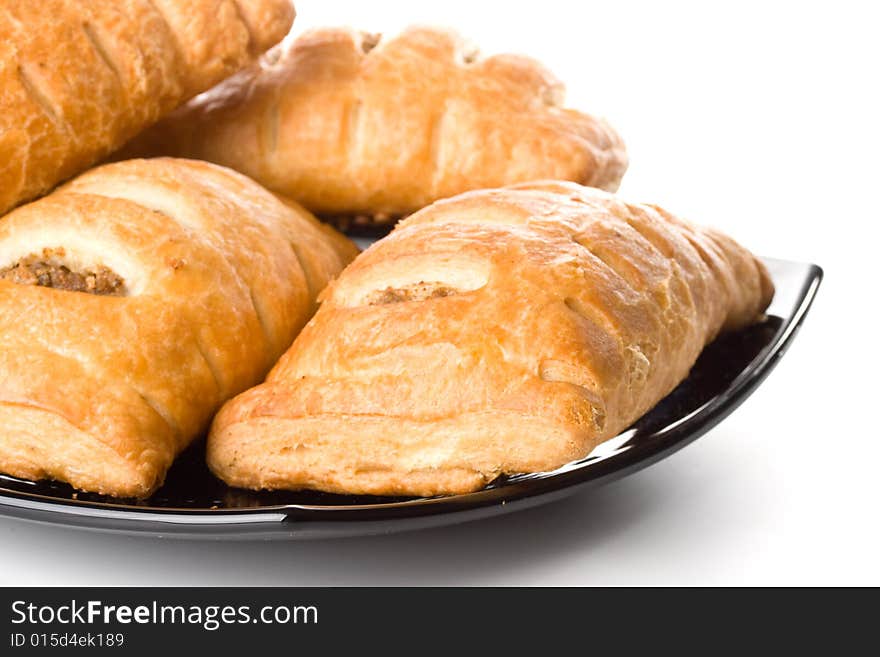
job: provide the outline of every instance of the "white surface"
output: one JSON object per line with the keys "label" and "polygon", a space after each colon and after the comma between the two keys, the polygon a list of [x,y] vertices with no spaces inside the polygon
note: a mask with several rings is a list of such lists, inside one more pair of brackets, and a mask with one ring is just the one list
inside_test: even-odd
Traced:
{"label": "white surface", "polygon": [[811,315],[790,351],[764,385],[729,420],[685,450],[639,474],[589,494],[527,512],[458,527],[377,538],[299,543],[197,543],[115,537],[0,520],[0,584],[289,585],[418,584],[880,584],[880,524],[877,509],[880,475],[880,432],[877,428],[877,224],[880,219],[873,191],[879,171],[876,16],[869,15],[871,3],[752,3],[520,2],[336,2],[299,0],[296,32],[313,25],[346,23],[388,33],[409,22],[437,22],[457,27],[488,51],[518,51],[538,57],[568,83],[571,104],[608,116],[627,141],[632,162],[621,192],[635,199],[657,202],[682,215],[722,227],[759,254],[818,262],[827,275]]}

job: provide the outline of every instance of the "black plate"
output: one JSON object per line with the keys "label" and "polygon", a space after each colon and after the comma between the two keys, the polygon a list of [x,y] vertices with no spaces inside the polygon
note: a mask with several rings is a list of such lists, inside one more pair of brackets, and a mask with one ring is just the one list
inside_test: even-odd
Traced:
{"label": "black plate", "polygon": [[336,495],[311,492],[253,492],[229,488],[210,474],[203,462],[204,444],[196,444],[181,456],[170,471],[165,484],[150,500],[126,502],[74,491],[70,486],[54,482],[31,482],[0,475],[0,514],[38,521],[93,529],[190,537],[299,538],[381,533],[454,523],[512,511],[547,502],[636,471],[667,456],[698,438],[734,410],[764,379],[784,353],[808,311],[823,275],[816,265],[766,259],[777,289],[766,322],[736,333],[723,336],[706,348],[687,379],[631,428],[596,448],[589,456],[550,472],[502,478],[483,491],[465,495],[428,498],[388,498]]}

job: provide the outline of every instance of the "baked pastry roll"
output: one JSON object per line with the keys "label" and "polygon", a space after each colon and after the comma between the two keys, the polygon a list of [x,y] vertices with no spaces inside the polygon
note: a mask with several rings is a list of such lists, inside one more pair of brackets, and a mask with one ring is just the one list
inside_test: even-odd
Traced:
{"label": "baked pastry roll", "polygon": [[657,207],[630,203],[604,192],[570,183],[546,182],[468,193],[436,203],[402,221],[390,235],[365,251],[321,294],[322,307],[263,383],[226,404],[215,419],[208,441],[208,462],[214,472],[231,485],[259,489],[315,489],[345,493],[395,495],[455,494],[477,490],[500,475],[548,470],[587,455],[598,443],[618,434],[668,394],[687,374],[705,345],[723,330],[733,330],[760,319],[774,292],[763,264],[729,238],[713,230],[692,225]]}
{"label": "baked pastry roll", "polygon": [[0,221],[0,472],[28,479],[50,478],[65,481],[79,489],[117,496],[146,497],[160,484],[174,457],[205,429],[223,401],[260,382],[316,308],[316,294],[357,252],[351,243],[293,203],[285,203],[244,176],[209,163],[158,159],[117,163],[92,170],[40,200],[20,207]]}
{"label": "baked pastry roll", "polygon": [[205,159],[237,169],[321,215],[370,223],[405,215],[439,199],[470,190],[544,178],[570,180],[610,190],[616,189],[627,165],[623,143],[613,129],[602,120],[563,106],[565,88],[550,72],[531,59],[510,54],[482,58],[454,33],[430,28],[411,28],[391,40],[347,29],[317,29],[271,51],[259,62],[182,108],[124,149],[125,156],[166,154]]}
{"label": "baked pastry roll", "polygon": [[60,181],[76,174],[111,152],[178,105],[235,73],[285,36],[295,15],[290,0],[5,0],[0,0],[0,185],[0,214],[21,202],[43,194]]}

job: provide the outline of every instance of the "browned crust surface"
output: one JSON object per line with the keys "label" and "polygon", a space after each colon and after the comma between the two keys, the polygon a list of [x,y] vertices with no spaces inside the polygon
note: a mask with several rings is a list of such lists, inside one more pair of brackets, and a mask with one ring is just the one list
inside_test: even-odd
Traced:
{"label": "browned crust surface", "polygon": [[209,160],[240,170],[271,189],[297,199],[313,212],[357,225],[391,222],[439,199],[470,190],[544,178],[562,179],[611,190],[616,189],[628,163],[622,139],[604,120],[564,106],[564,85],[537,61],[518,55],[481,56],[456,33],[420,26],[393,37],[380,37],[348,29],[326,28],[311,31],[269,52],[262,60],[192,102],[137,139],[124,152],[128,155],[170,154]]}
{"label": "browned crust surface", "polygon": [[[205,429],[222,402],[261,381],[315,310],[317,293],[355,256],[356,247],[292,202],[283,201],[244,176],[205,162],[156,159],[127,161],[94,169],[40,200],[15,209],[0,222],[0,294],[0,472],[31,479],[52,478],[68,482],[77,488],[118,496],[147,496],[159,485],[174,457]],[[79,272],[112,272],[125,282],[125,295],[74,294],[61,285],[21,284],[13,278],[33,273],[33,263],[21,269],[33,254],[52,263],[47,282]]]}
{"label": "browned crust surface", "polygon": [[387,237],[366,250],[322,295],[321,309],[269,375],[268,381],[227,403],[214,421],[207,448],[210,467],[231,485],[254,488],[315,488],[334,492],[415,495],[462,493],[480,488],[500,474],[548,470],[588,454],[600,442],[619,433],[663,398],[686,376],[704,346],[723,330],[732,330],[758,320],[772,297],[773,286],[763,265],[745,249],[717,231],[688,223],[655,206],[630,203],[607,193],[570,183],[544,182],[468,193],[432,205],[406,219]]}
{"label": "browned crust surface", "polygon": [[0,213],[48,191],[59,182],[81,172],[181,104],[244,67],[286,34],[295,15],[290,0],[0,0],[0,207]]}

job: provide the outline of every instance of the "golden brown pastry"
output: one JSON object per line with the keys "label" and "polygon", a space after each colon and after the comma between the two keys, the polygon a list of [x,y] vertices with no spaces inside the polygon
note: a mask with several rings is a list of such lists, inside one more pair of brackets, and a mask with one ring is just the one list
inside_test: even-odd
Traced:
{"label": "golden brown pastry", "polygon": [[148,496],[161,482],[172,460],[192,439],[205,431],[215,410],[227,399],[261,380],[314,311],[317,292],[356,254],[349,241],[292,203],[285,203],[244,176],[209,163],[181,160],[126,161],[94,169],[42,199],[19,208],[0,220],[0,471],[28,479],[50,478],[65,481],[80,489],[118,496]]}
{"label": "golden brown pastry", "polygon": [[79,172],[117,148],[178,105],[234,73],[285,36],[295,15],[289,0],[0,0],[0,213],[49,190],[55,184]]}
{"label": "golden brown pastry", "polygon": [[610,190],[616,189],[627,165],[621,138],[604,121],[563,106],[564,86],[535,60],[507,54],[482,59],[454,33],[430,28],[411,28],[395,38],[387,39],[347,29],[316,29],[267,53],[262,60],[174,113],[123,151],[127,156],[165,154],[205,159],[235,168],[275,191],[296,199],[318,215],[357,217],[359,221],[383,221],[412,212],[436,200],[470,190],[544,178],[570,180]]}
{"label": "golden brown pastry", "polygon": [[764,266],[745,249],[718,232],[687,223],[654,206],[628,203],[607,193],[570,183],[546,182],[473,192],[436,203],[402,221],[390,235],[365,251],[321,294],[322,307],[262,384],[227,403],[215,419],[209,438],[208,461],[213,471],[231,485],[250,488],[310,488],[336,492],[399,495],[455,494],[477,490],[501,474],[544,471],[587,455],[596,444],[619,433],[658,402],[686,376],[704,346],[721,332],[756,322],[774,294]]}

